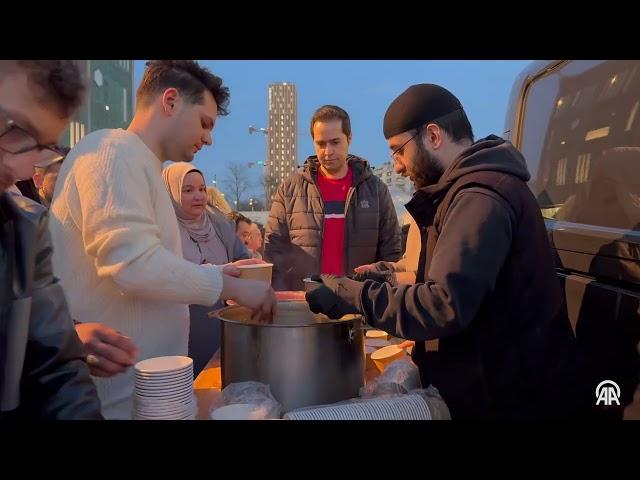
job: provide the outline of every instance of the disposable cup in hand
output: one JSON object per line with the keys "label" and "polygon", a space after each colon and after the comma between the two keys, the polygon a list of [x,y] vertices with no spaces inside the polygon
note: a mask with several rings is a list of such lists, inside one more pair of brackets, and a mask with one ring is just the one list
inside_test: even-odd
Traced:
{"label": "disposable cup in hand", "polygon": [[273,264],[271,263],[262,263],[260,264],[253,264],[240,266],[236,267],[240,270],[239,278],[244,279],[248,279],[266,282],[271,284]]}

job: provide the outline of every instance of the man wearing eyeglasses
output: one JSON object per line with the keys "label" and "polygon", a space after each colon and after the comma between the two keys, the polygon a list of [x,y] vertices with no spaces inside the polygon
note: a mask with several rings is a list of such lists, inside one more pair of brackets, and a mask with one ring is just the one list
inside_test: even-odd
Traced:
{"label": "man wearing eyeglasses", "polygon": [[[575,363],[574,339],[564,306],[561,287],[555,275],[554,260],[542,218],[535,199],[527,186],[529,176],[524,157],[513,145],[494,135],[474,142],[472,128],[458,99],[448,90],[434,84],[419,84],[409,88],[391,103],[384,116],[384,134],[394,157],[395,171],[411,178],[418,190],[406,207],[421,229],[421,247],[416,284],[393,286],[365,273],[359,280],[322,276],[323,286],[306,295],[313,312],[322,312],[334,317],[347,313],[362,313],[369,324],[399,337],[416,341],[412,357],[419,367],[423,386],[434,385],[440,392],[454,419],[566,417],[580,413],[579,406],[591,401],[591,391],[583,390]],[[439,339],[437,351],[425,349],[425,341]]]}
{"label": "man wearing eyeglasses", "polygon": [[280,185],[274,197],[265,234],[265,258],[274,263],[273,282],[275,290],[304,290],[303,278],[320,273],[341,275],[353,273],[355,267],[379,261],[395,262],[401,257],[401,237],[395,209],[388,188],[371,170],[367,161],[348,152],[352,137],[350,119],[346,111],[338,106],[326,105],[313,112],[310,128],[316,154],[306,160],[303,171],[294,173]]}
{"label": "man wearing eyeglasses", "polygon": [[72,61],[48,60],[44,61],[0,61],[0,417],[60,419],[101,419],[100,406],[96,390],[83,359],[83,349],[74,329],[61,286],[52,274],[51,260],[52,248],[49,236],[46,209],[22,196],[9,195],[7,191],[16,181],[29,179],[33,175],[34,165],[48,161],[62,153],[56,143],[73,113],[80,104],[85,90],[78,68]]}

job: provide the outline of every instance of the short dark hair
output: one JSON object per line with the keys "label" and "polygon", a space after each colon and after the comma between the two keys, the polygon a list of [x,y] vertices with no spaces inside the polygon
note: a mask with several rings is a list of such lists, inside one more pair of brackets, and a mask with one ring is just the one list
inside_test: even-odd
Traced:
{"label": "short dark hair", "polygon": [[[449,136],[452,142],[456,143],[464,139],[468,139],[474,142],[474,136],[472,127],[464,110],[461,108],[427,123],[434,123]],[[424,125],[414,130],[415,135],[424,130]],[[420,137],[422,138],[423,133],[420,133]]]}
{"label": "short dark hair", "polygon": [[250,225],[253,223],[252,220],[247,217],[236,211],[233,211],[229,214],[229,218],[234,221],[236,225],[236,230],[238,226],[239,222],[244,222]]}
{"label": "short dark hair", "polygon": [[348,138],[351,134],[350,117],[346,111],[340,107],[333,105],[324,105],[315,111],[312,117],[310,125],[310,132],[313,139],[313,128],[316,122],[322,121],[323,122],[338,119],[342,121],[342,131]]}
{"label": "short dark hair", "polygon": [[223,80],[212,73],[206,68],[191,60],[153,60],[147,62],[145,71],[136,95],[137,103],[143,106],[149,104],[151,100],[168,88],[176,88],[191,104],[203,104],[205,90],[209,91],[216,101],[218,115],[223,116],[228,114],[229,88],[223,85]]}
{"label": "short dark hair", "polygon": [[37,87],[34,95],[38,102],[52,104],[61,119],[70,118],[83,102],[87,90],[86,81],[77,62],[72,60],[11,60],[7,61],[0,61],[0,71],[23,70],[27,76],[27,81]]}

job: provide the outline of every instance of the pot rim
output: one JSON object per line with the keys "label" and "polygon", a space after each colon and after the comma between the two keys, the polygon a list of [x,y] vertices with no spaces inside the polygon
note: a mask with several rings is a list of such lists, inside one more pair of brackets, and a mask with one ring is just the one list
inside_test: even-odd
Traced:
{"label": "pot rim", "polygon": [[248,321],[242,321],[233,319],[225,318],[222,315],[226,312],[234,310],[248,308],[238,305],[232,305],[210,312],[208,317],[218,319],[223,322],[240,325],[255,327],[255,326],[275,328],[298,328],[319,327],[339,324],[342,323],[350,323],[356,321],[364,322],[363,315],[361,314],[348,314],[338,319],[329,319],[322,322],[297,325],[275,324],[271,324]]}

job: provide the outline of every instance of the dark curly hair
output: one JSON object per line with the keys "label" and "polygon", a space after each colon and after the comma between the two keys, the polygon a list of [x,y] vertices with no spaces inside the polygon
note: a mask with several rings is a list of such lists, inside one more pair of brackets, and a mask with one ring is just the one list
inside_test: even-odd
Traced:
{"label": "dark curly hair", "polygon": [[81,72],[78,62],[71,60],[9,60],[0,62],[0,71],[8,71],[18,69],[25,71],[29,83],[37,87],[32,93],[40,102],[50,104],[55,108],[60,118],[70,118],[77,109],[83,103],[87,89],[86,80]]}
{"label": "dark curly hair", "polygon": [[209,90],[215,99],[219,115],[224,116],[228,114],[229,88],[223,85],[223,80],[212,73],[206,68],[191,60],[153,60],[147,62],[145,71],[136,95],[137,103],[142,106],[146,106],[159,94],[168,88],[175,88],[193,104],[202,104],[204,100],[204,91]]}

